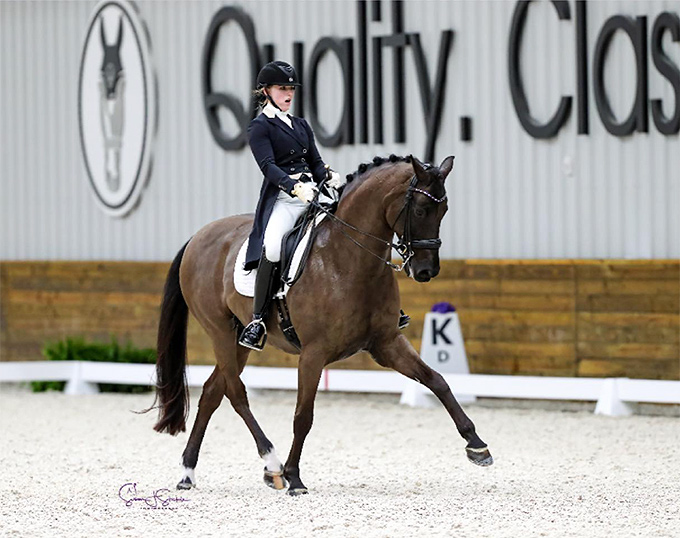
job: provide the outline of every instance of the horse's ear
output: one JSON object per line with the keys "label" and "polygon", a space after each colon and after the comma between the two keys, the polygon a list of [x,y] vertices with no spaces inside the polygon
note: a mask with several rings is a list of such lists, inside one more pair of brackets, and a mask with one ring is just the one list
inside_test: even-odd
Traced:
{"label": "horse's ear", "polygon": [[415,156],[411,155],[411,162],[416,175],[420,180],[424,180],[428,179],[428,175],[425,170],[425,168],[422,162],[418,160]]}
{"label": "horse's ear", "polygon": [[440,172],[442,181],[444,181],[451,171],[453,167],[454,160],[455,156],[447,156],[442,162],[439,167]]}
{"label": "horse's ear", "polygon": [[122,15],[119,20],[119,24],[117,40],[116,47],[119,51],[122,42],[123,32],[123,24]]}
{"label": "horse's ear", "polygon": [[107,43],[104,25],[104,21],[102,16],[100,19],[100,34],[102,46],[105,49],[107,47]]}

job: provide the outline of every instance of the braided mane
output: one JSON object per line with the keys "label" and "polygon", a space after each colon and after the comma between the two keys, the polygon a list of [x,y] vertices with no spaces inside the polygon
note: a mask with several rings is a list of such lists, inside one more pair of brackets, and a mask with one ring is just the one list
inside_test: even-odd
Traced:
{"label": "braided mane", "polygon": [[349,183],[363,174],[370,169],[379,167],[386,163],[406,162],[411,164],[412,160],[411,155],[403,156],[399,156],[392,154],[388,157],[375,156],[372,161],[372,162],[360,164],[355,172],[346,175],[347,183]]}

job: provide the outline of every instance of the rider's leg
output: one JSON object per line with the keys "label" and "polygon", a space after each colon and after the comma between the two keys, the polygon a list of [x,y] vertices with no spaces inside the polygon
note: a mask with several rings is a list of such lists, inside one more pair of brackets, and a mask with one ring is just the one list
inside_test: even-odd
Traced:
{"label": "rider's leg", "polygon": [[263,242],[264,248],[256,277],[253,307],[253,320],[246,326],[239,339],[239,344],[258,351],[262,350],[266,341],[266,326],[264,320],[270,299],[274,291],[276,278],[274,268],[280,260],[281,254],[281,242],[286,232],[292,229],[297,219],[305,210],[307,205],[296,198],[292,198],[285,193],[280,193],[275,204],[266,228]]}
{"label": "rider's leg", "polygon": [[263,243],[267,253],[267,259],[273,262],[279,262],[281,258],[282,239],[287,232],[293,228],[300,215],[307,209],[308,205],[297,198],[292,197],[282,191],[278,196],[267,224],[263,240]]}
{"label": "rider's leg", "polygon": [[266,313],[268,304],[273,293],[275,285],[275,273],[276,263],[267,259],[265,248],[261,257],[256,276],[253,304],[253,319],[244,329],[239,339],[239,344],[254,350],[261,351],[266,341],[266,326],[263,318]]}

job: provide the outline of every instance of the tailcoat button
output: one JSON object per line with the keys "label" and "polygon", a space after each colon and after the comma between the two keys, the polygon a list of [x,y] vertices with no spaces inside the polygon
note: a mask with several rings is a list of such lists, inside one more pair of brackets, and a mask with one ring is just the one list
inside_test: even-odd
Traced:
{"label": "tailcoat button", "polygon": [[294,154],[294,150],[292,148],[290,151],[290,154]]}
{"label": "tailcoat button", "polygon": [[305,148],[303,148],[303,153],[307,153],[307,149]]}

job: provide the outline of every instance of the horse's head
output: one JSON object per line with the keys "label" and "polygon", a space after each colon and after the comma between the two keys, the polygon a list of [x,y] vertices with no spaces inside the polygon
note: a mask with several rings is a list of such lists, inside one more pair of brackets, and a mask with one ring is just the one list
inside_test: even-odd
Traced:
{"label": "horse's head", "polygon": [[116,95],[116,87],[121,75],[123,68],[120,56],[120,48],[122,43],[123,33],[123,23],[122,18],[119,21],[117,38],[115,44],[108,46],[103,17],[100,21],[100,34],[102,47],[104,52],[101,70],[102,80],[103,80],[107,99],[113,99]]}
{"label": "horse's head", "polygon": [[445,180],[453,166],[454,156],[449,156],[443,160],[439,167],[423,164],[416,157],[411,158],[413,173],[404,197],[387,211],[397,215],[389,221],[395,223],[393,228],[399,237],[402,254],[408,257],[406,268],[409,275],[419,282],[426,282],[437,276],[440,270],[439,249],[441,242],[439,238],[440,223],[448,208],[445,186]]}

